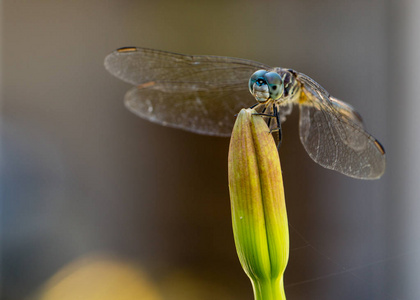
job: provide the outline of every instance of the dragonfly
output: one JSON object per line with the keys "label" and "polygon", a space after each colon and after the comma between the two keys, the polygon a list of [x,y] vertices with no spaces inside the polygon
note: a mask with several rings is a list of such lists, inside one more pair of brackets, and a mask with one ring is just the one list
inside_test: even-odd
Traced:
{"label": "dragonfly", "polygon": [[361,117],[352,106],[331,96],[323,87],[307,75],[288,68],[272,67],[255,61],[232,57],[201,55],[187,55],[140,47],[124,47],[111,52],[105,59],[105,68],[114,76],[134,86],[124,95],[124,101],[127,108],[137,115],[152,122],[201,134],[227,137],[231,135],[236,115],[242,108],[252,107],[265,118],[272,133],[277,132],[281,141],[281,126],[296,104],[300,108],[299,131],[300,139],[306,151],[315,162],[324,167],[357,179],[376,179],[382,176],[385,170],[385,151],[380,142],[366,131]]}

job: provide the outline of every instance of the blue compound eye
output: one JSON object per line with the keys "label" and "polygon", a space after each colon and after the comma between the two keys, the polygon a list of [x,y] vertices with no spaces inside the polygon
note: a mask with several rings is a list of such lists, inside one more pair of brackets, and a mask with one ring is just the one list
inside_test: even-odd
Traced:
{"label": "blue compound eye", "polygon": [[271,99],[275,100],[279,99],[283,94],[284,86],[283,87],[283,82],[279,74],[275,72],[267,72],[264,76],[267,82],[269,88]]}
{"label": "blue compound eye", "polygon": [[265,70],[258,70],[250,77],[249,84],[249,89],[252,94],[253,92],[253,87],[255,83],[256,83],[261,86],[262,85],[267,84],[267,82],[264,76],[267,73],[269,73]]}

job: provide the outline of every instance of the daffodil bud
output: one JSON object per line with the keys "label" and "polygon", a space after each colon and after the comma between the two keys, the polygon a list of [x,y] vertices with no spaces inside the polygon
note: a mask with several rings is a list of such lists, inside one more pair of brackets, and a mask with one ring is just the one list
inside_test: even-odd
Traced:
{"label": "daffodil bud", "polygon": [[231,204],[233,229],[236,247],[240,262],[245,272],[252,281],[255,299],[274,300],[285,299],[283,284],[283,275],[287,264],[289,253],[289,242],[288,225],[279,155],[273,138],[263,118],[257,115],[256,111],[251,109],[243,109],[238,115],[232,134],[230,145],[228,162],[229,166],[229,185]]}

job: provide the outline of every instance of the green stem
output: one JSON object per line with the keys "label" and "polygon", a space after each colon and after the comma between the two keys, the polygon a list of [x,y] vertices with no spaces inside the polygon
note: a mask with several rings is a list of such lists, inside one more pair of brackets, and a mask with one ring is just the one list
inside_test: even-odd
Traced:
{"label": "green stem", "polygon": [[276,279],[270,280],[255,280],[252,282],[254,293],[254,300],[286,300],[283,283],[283,278],[281,277]]}

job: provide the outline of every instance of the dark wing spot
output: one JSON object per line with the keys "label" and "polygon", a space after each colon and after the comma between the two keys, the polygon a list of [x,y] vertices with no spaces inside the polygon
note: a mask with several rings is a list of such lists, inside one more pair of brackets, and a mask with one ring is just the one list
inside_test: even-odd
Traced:
{"label": "dark wing spot", "polygon": [[385,156],[385,150],[383,146],[382,146],[378,140],[374,140],[376,141],[374,142],[376,146],[383,156],[384,154]]}
{"label": "dark wing spot", "polygon": [[116,51],[120,53],[131,52],[136,52],[137,50],[137,48],[135,47],[123,47],[116,50]]}

